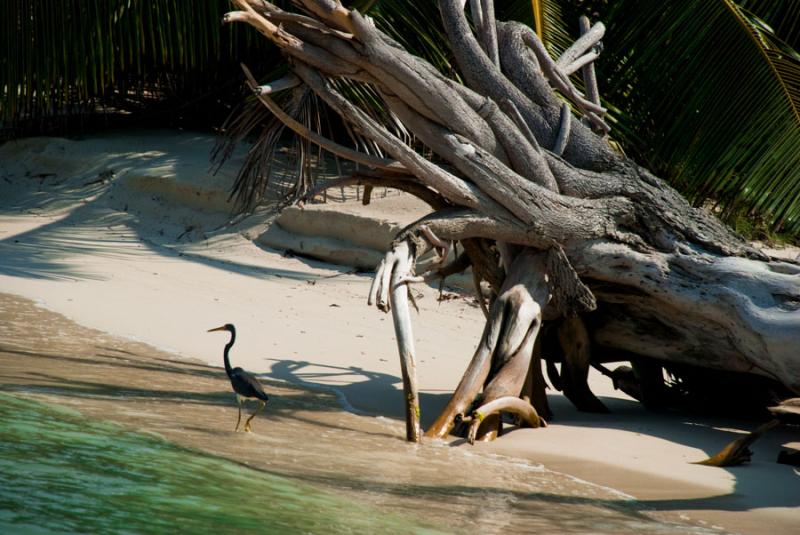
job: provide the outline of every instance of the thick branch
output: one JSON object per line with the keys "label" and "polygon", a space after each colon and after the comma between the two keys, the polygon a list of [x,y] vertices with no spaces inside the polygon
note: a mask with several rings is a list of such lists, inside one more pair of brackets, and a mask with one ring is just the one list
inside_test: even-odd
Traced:
{"label": "thick branch", "polygon": [[440,168],[422,157],[365,114],[336,91],[317,73],[298,63],[296,73],[322,98],[343,117],[345,117],[356,127],[404,165],[415,175],[454,204],[476,208],[482,208],[489,212],[497,212],[493,202],[489,199],[477,188]]}
{"label": "thick branch", "polygon": [[323,191],[334,188],[352,186],[365,186],[393,188],[410,194],[424,202],[434,209],[442,209],[448,205],[436,193],[418,182],[412,177],[405,177],[393,175],[383,176],[372,176],[359,171],[347,177],[323,181],[306,193],[300,201],[305,202],[312,200]]}
{"label": "thick branch", "polygon": [[[462,9],[459,0],[440,0],[443,21],[457,62],[470,88],[503,106],[504,101],[511,100],[523,116],[540,143],[547,147],[553,146],[558,129],[557,114],[555,120],[549,118],[519,89],[515,86],[488,60],[470,31]],[[580,167],[597,168],[604,168],[617,158],[608,146],[601,142],[586,128],[576,132],[571,142],[575,150],[567,150],[565,154],[569,160]],[[505,58],[501,57],[501,63],[505,64]]]}

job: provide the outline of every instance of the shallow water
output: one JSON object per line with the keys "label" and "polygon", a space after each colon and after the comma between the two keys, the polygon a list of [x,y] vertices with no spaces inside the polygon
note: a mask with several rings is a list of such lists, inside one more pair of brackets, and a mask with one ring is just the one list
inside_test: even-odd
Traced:
{"label": "shallow water", "polygon": [[641,504],[613,490],[593,485],[524,461],[500,457],[436,440],[414,445],[403,442],[404,424],[395,420],[357,415],[344,411],[334,393],[263,380],[272,396],[266,411],[253,422],[254,433],[233,433],[237,411],[223,370],[183,360],[141,344],[90,330],[21,299],[0,294],[0,533],[146,533],[169,532],[370,533],[706,533],[712,531],[677,521],[675,516],[651,513]]}
{"label": "shallow water", "polygon": [[89,421],[78,413],[7,395],[0,394],[0,471],[3,481],[0,491],[0,525],[5,525],[4,533],[159,533],[180,530],[184,532],[235,532],[241,530],[278,533],[442,533],[428,528],[414,518],[378,513],[371,508],[287,478],[241,466],[230,461],[178,446],[152,435],[127,431],[115,424]]}
{"label": "shallow water", "polygon": [[[249,530],[266,533],[454,533],[466,528],[481,528],[479,522],[450,531],[448,525],[435,528],[430,521],[437,506],[410,514],[378,507],[384,500],[404,495],[418,500],[451,501],[454,509],[477,507],[484,509],[495,528],[543,532],[565,531],[686,533],[688,527],[653,521],[620,504],[605,511],[591,511],[585,496],[532,496],[525,498],[512,491],[445,486],[440,489],[409,486],[394,489],[391,482],[345,488],[338,495],[330,485],[308,483],[310,477],[291,478],[252,468],[206,453],[174,444],[156,435],[129,431],[114,423],[89,420],[76,411],[47,405],[15,396],[0,394],[0,473],[0,525],[5,533],[111,533],[230,532]],[[497,469],[514,464],[508,460],[486,458]],[[547,479],[548,472],[522,465],[523,472],[537,471]],[[536,504],[550,512],[536,514]]]}

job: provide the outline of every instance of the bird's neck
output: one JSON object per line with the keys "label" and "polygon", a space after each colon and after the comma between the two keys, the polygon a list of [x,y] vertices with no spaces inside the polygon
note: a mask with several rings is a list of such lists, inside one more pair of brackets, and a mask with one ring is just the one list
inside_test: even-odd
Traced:
{"label": "bird's neck", "polygon": [[232,367],[230,363],[229,355],[231,347],[234,345],[236,334],[235,332],[231,332],[231,336],[230,340],[226,345],[224,349],[224,364],[227,375],[231,377],[232,371]]}

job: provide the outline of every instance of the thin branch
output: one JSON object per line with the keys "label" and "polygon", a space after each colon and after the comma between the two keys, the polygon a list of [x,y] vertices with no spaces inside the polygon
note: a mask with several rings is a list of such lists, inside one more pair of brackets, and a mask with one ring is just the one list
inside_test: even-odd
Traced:
{"label": "thin branch", "polygon": [[590,64],[600,57],[597,52],[591,52],[580,57],[570,64],[563,69],[563,72],[568,76]]}
{"label": "thin branch", "polygon": [[[600,106],[600,101],[599,92],[595,70],[593,62],[590,62],[582,67],[582,73],[586,90],[587,98],[592,102]],[[587,35],[590,31],[590,22],[587,16],[583,16],[579,18],[580,30],[583,35]]]}
{"label": "thin branch", "polygon": [[473,24],[478,35],[482,35],[483,31],[483,24],[484,24],[482,7],[481,6],[481,0],[470,0],[470,8]]}
{"label": "thin branch", "polygon": [[493,0],[481,0],[481,18],[482,22],[481,29],[481,39],[485,51],[491,62],[499,68],[500,63],[499,56],[494,4]]}
{"label": "thin branch", "polygon": [[267,18],[280,24],[285,23],[293,23],[305,26],[309,28],[314,29],[326,34],[333,35],[346,40],[354,38],[352,34],[333,29],[314,19],[299,14],[286,12],[277,9],[264,14]]}
{"label": "thin branch", "polygon": [[288,75],[269,83],[251,88],[256,95],[266,95],[293,88],[298,86],[302,83],[299,78],[292,74],[288,74]]}
{"label": "thin branch", "polygon": [[507,99],[506,103],[511,111],[511,118],[517,126],[522,132],[537,152],[541,153],[542,151],[535,136],[521,114],[517,107],[511,99]]}
{"label": "thin branch", "polygon": [[[582,35],[566,50],[562,54],[556,62],[556,65],[562,70],[582,55],[588,50],[597,44],[603,38],[605,31],[605,27],[602,22],[597,22],[595,25],[586,31],[581,31]],[[586,18],[588,23],[588,18],[581,17],[582,19]]]}
{"label": "thin branch", "polygon": [[409,173],[399,162],[362,153],[339,144],[311,130],[287,114],[271,99],[265,94],[257,92],[260,88],[252,74],[246,66],[242,64],[242,68],[246,77],[248,86],[256,95],[261,102],[285,125],[296,133],[334,154],[343,158],[374,168],[397,173]]}
{"label": "thin branch", "polygon": [[435,209],[445,208],[448,204],[434,191],[421,184],[412,175],[407,178],[395,176],[371,176],[360,171],[349,176],[325,181],[309,191],[298,201],[301,203],[308,202],[324,191],[332,188],[352,186],[388,187],[411,194]]}
{"label": "thin branch", "polygon": [[569,105],[563,102],[561,110],[560,123],[560,128],[556,142],[552,152],[560,157],[563,153],[567,145],[569,138],[571,126],[571,111]]}
{"label": "thin branch", "polygon": [[607,111],[601,106],[588,100],[578,91],[563,71],[552,59],[544,46],[533,32],[523,33],[523,40],[535,54],[544,74],[553,86],[558,90],[579,109],[583,112],[586,117],[598,128],[607,134],[611,128],[600,118]]}
{"label": "thin branch", "polygon": [[340,30],[353,34],[354,32],[354,22],[350,15],[350,11],[345,8],[338,0],[294,0],[294,2],[300,5],[323,20],[329,25]]}

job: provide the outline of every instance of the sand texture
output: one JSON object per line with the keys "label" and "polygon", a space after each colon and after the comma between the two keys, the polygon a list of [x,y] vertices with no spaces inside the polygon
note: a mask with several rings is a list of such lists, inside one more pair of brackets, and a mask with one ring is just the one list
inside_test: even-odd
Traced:
{"label": "sand texture", "polygon": [[[402,391],[391,318],[366,306],[370,269],[395,231],[425,212],[425,206],[396,192],[373,192],[374,205],[362,207],[352,189],[331,196],[328,204],[292,209],[277,220],[263,212],[229,224],[231,207],[226,198],[238,158],[214,176],[207,158],[214,139],[198,134],[145,131],[76,141],[53,138],[28,139],[0,145],[0,292],[24,297],[91,330],[95,337],[110,336],[158,348],[164,361],[146,362],[146,367],[174,366],[173,355],[197,360],[198,365],[181,364],[180,377],[198,377],[198,394],[183,418],[227,422],[232,406],[220,404],[224,382],[219,368],[226,335],[205,330],[233,322],[240,333],[234,352],[237,364],[269,380],[297,385],[331,388],[331,402],[356,414],[380,415],[392,423],[380,432],[402,437]],[[752,464],[726,469],[692,465],[758,424],[675,413],[653,414],[614,389],[603,376],[591,376],[592,389],[614,412],[610,415],[579,414],[558,392],[548,394],[556,418],[547,428],[515,430],[491,444],[466,445],[456,440],[457,449],[511,456],[623,492],[650,509],[736,533],[800,533],[800,471],[774,462],[781,447],[800,447],[800,434],[796,428],[775,429],[755,444]],[[419,286],[413,288],[421,312],[413,315],[424,426],[431,422],[459,380],[483,328],[483,317],[473,298],[450,287],[440,301],[438,288]],[[125,354],[109,350],[102,364],[109,373],[122,364]],[[81,380],[59,375],[57,367],[51,367],[52,382]],[[288,397],[306,391],[273,383]],[[4,385],[15,371],[3,363]],[[21,354],[20,358],[36,363],[36,356]],[[285,253],[285,248],[317,259]],[[8,330],[0,338],[7,349]]]}

